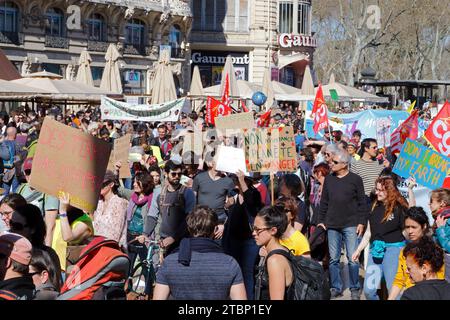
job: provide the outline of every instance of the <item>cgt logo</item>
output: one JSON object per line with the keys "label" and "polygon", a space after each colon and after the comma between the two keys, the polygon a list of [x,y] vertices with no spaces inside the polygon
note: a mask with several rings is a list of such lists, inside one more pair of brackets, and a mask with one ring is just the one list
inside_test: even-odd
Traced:
{"label": "cgt logo", "polygon": [[438,151],[444,155],[446,156],[450,156],[450,118],[442,118],[434,122],[431,129],[433,134],[435,138],[439,140],[438,145]]}
{"label": "cgt logo", "polygon": [[75,5],[71,5],[67,8],[67,12],[69,15],[67,19],[66,25],[68,30],[81,30],[81,10],[79,6]]}

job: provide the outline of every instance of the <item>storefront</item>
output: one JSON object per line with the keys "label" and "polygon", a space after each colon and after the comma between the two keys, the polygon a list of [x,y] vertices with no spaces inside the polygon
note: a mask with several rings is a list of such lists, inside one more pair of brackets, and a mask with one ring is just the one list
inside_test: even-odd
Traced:
{"label": "storefront", "polygon": [[234,52],[212,51],[192,51],[191,57],[192,65],[192,70],[197,65],[199,69],[203,87],[207,87],[220,84],[222,72],[227,56],[230,55],[232,58],[237,80],[249,80],[249,68],[250,60],[248,52]]}

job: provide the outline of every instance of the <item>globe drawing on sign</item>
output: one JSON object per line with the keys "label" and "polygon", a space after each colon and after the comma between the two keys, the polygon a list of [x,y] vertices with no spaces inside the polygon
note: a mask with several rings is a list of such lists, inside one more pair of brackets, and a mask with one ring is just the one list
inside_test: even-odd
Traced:
{"label": "globe drawing on sign", "polygon": [[252,97],[252,101],[255,105],[260,106],[261,106],[266,102],[267,98],[262,92],[258,91],[259,92],[255,92]]}

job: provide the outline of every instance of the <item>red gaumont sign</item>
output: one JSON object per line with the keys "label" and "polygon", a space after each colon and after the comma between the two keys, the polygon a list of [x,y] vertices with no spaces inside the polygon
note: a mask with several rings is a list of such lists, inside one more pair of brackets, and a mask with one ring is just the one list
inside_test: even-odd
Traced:
{"label": "red gaumont sign", "polygon": [[301,35],[297,35],[285,33],[283,33],[279,35],[278,40],[279,45],[284,48],[297,47],[315,47],[317,46],[316,41],[317,40],[310,36]]}

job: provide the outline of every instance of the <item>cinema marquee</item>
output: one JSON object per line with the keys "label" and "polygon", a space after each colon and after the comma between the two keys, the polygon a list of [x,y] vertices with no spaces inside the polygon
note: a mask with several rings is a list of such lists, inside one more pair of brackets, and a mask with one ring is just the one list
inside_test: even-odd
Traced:
{"label": "cinema marquee", "polygon": [[283,33],[279,35],[278,41],[279,45],[283,48],[300,47],[317,47],[316,39],[310,36],[301,35],[297,35],[285,33]]}

